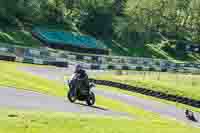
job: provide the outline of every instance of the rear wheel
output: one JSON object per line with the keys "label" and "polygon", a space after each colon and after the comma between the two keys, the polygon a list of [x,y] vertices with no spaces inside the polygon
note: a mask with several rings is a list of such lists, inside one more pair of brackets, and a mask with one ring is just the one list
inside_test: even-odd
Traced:
{"label": "rear wheel", "polygon": [[69,91],[68,94],[68,98],[70,102],[74,103],[76,101],[76,97],[77,96],[73,95],[72,91]]}
{"label": "rear wheel", "polygon": [[86,101],[86,103],[90,106],[94,105],[95,103],[95,94],[92,92],[90,92],[90,94]]}

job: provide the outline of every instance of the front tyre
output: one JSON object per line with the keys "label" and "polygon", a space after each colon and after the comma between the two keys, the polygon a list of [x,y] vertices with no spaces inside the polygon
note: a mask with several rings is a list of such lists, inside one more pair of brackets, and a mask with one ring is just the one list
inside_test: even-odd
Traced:
{"label": "front tyre", "polygon": [[69,91],[68,94],[68,98],[71,103],[74,103],[76,100],[76,96],[73,95],[72,91]]}
{"label": "front tyre", "polygon": [[90,94],[86,101],[86,103],[90,106],[94,105],[95,103],[95,94],[92,92],[90,92]]}

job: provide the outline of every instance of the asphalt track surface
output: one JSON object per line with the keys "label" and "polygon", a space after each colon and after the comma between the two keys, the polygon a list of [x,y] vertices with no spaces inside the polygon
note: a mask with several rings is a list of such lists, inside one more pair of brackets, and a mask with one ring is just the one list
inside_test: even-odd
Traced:
{"label": "asphalt track surface", "polygon": [[67,100],[60,97],[52,96],[47,95],[31,91],[25,90],[18,90],[14,88],[4,87],[0,87],[0,107],[13,108],[27,110],[47,111],[66,112],[80,113],[91,114],[106,116],[121,116],[126,117],[130,116],[126,113],[114,112],[108,109],[100,107],[95,106],[91,107],[89,107],[83,104],[78,103],[74,104],[71,103]]}
{"label": "asphalt track surface", "polygon": [[[9,106],[23,108],[23,109],[30,108],[34,108],[51,110],[68,112],[89,113],[96,113],[102,115],[110,115],[112,116],[117,115],[124,116],[128,116],[128,114],[124,113],[114,112],[108,109],[104,109],[99,107],[88,107],[82,104],[72,104],[62,98],[50,96],[33,92],[27,91],[18,91],[14,89],[10,88],[5,88],[7,89],[0,89],[0,97],[6,99],[12,99],[7,101],[5,100],[1,100],[0,105],[1,106]],[[104,96],[104,97],[120,101],[127,104],[131,106],[138,107],[142,109],[156,113],[169,119],[175,119],[179,121],[184,122],[191,125],[200,127],[200,115],[197,113],[194,113],[198,120],[198,122],[193,122],[189,120],[185,117],[184,110],[176,107],[176,106],[169,104],[162,103],[154,100],[145,99],[139,98],[141,97],[132,96],[121,93],[104,90],[96,88],[94,91],[96,95]],[[35,75],[50,79],[51,80],[56,80],[62,82],[64,82],[64,75],[68,75],[73,73],[73,67],[70,67],[66,69],[61,68],[49,67],[43,68],[45,67],[24,67],[22,68],[18,68],[19,70],[31,73]],[[102,71],[89,71],[88,69],[89,74],[101,74]]]}

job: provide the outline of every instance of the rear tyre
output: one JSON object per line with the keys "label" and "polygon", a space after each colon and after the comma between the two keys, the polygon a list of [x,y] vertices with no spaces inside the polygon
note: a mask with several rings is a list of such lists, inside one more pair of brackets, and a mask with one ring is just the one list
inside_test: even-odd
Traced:
{"label": "rear tyre", "polygon": [[69,91],[68,94],[68,98],[70,102],[74,103],[76,100],[76,95],[75,97],[71,91]]}
{"label": "rear tyre", "polygon": [[87,100],[86,99],[86,103],[90,106],[94,105],[95,103],[95,94],[92,92],[90,92],[90,94]]}

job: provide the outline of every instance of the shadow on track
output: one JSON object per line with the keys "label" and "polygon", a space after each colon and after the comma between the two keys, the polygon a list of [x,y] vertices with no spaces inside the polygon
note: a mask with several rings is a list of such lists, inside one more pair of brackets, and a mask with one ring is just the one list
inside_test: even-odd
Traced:
{"label": "shadow on track", "polygon": [[108,109],[96,106],[89,106],[85,104],[81,103],[74,103],[82,106],[84,106],[89,107],[100,110],[107,111],[108,111]]}

